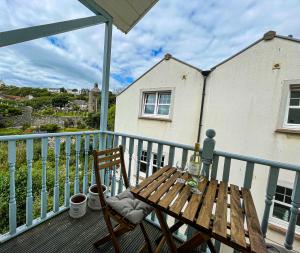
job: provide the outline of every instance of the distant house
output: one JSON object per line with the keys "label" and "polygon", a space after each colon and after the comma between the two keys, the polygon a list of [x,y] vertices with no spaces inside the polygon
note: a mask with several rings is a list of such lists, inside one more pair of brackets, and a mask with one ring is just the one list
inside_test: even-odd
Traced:
{"label": "distant house", "polygon": [[[268,32],[260,39],[239,52],[206,71],[200,69],[173,57],[168,54],[160,61],[119,94],[116,99],[115,131],[134,135],[138,133],[143,136],[192,145],[199,139],[203,144],[206,129],[212,128],[216,130],[216,148],[220,150],[270,159],[289,163],[300,164],[300,68],[300,40],[290,37],[280,36],[273,32]],[[291,197],[295,173],[281,169],[276,189],[275,202],[272,206],[270,222],[277,231],[287,229],[291,205]],[[252,193],[254,197],[258,213],[261,218],[264,207],[265,190],[261,187],[267,180],[268,175],[265,171],[258,168],[254,173]],[[242,164],[231,165],[235,172],[230,174],[230,182],[238,184],[243,176]],[[157,169],[157,148],[153,146],[149,171],[150,175]],[[143,147],[141,160],[139,161],[141,174],[146,171],[147,147]],[[297,221],[296,233],[300,236],[300,217]],[[168,157],[168,149],[163,149],[162,166],[164,162],[164,157]],[[175,162],[182,160],[175,153]],[[274,234],[273,239],[282,238]],[[133,147],[136,153],[137,147]]]}
{"label": "distant house", "polygon": [[77,89],[66,89],[67,93],[70,94],[79,95],[80,93],[81,92]]}
{"label": "distant house", "polygon": [[48,88],[48,90],[47,88],[48,92],[55,93],[60,93],[60,90],[62,89],[58,88]]}
{"label": "distant house", "polygon": [[28,100],[32,100],[34,97],[32,95],[28,95],[24,97],[26,98],[24,99]]}
{"label": "distant house", "polygon": [[78,106],[79,106],[80,110],[87,110],[88,108],[88,103],[86,101],[82,100],[75,100],[73,101],[72,102],[72,103]]}
{"label": "distant house", "polygon": [[21,101],[23,98],[19,96],[7,95],[2,94],[1,97],[2,95],[2,99],[4,99],[12,101]]}

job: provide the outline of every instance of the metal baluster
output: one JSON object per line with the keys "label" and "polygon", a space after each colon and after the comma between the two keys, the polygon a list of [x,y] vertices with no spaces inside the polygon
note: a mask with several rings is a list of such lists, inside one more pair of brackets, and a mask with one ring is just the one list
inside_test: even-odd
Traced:
{"label": "metal baluster", "polygon": [[85,135],[84,150],[85,159],[84,162],[84,167],[83,184],[83,192],[85,195],[88,191],[88,170],[89,154],[89,150],[90,138],[89,134],[87,134]]}
{"label": "metal baluster", "polygon": [[[118,189],[118,193],[121,193],[123,190],[123,180],[122,171],[120,168],[119,172],[120,170],[120,175]],[[124,152],[125,154],[126,144],[126,137],[124,136],[122,136],[122,140],[121,141],[123,148],[123,153],[124,151],[123,155],[125,155]]]}
{"label": "metal baluster", "polygon": [[[107,189],[110,189],[107,191],[111,193],[111,181],[113,172],[114,171],[110,169],[106,172],[108,173],[107,184],[106,182]],[[107,136],[106,148],[109,149],[111,149],[113,146],[113,135],[109,134]],[[108,193],[105,195],[109,196]]]}
{"label": "metal baluster", "polygon": [[54,190],[53,207],[53,211],[55,212],[59,211],[59,165],[60,147],[60,137],[55,137],[55,167],[54,184]]}
{"label": "metal baluster", "polygon": [[296,172],[296,176],[294,182],[293,190],[292,195],[292,205],[290,210],[291,212],[289,223],[287,231],[284,245],[286,249],[292,250],[293,248],[293,244],[295,236],[295,230],[297,221],[298,213],[299,215],[300,199],[300,172]]}
{"label": "metal baluster", "polygon": [[65,140],[65,145],[66,163],[66,171],[65,182],[65,186],[64,203],[65,207],[69,207],[70,203],[70,185],[69,176],[70,162],[71,144],[71,136],[67,136]]}
{"label": "metal baluster", "polygon": [[130,138],[129,143],[129,158],[128,173],[128,179],[130,186],[131,184],[131,175],[132,159],[133,155],[134,143],[134,139],[132,138]]}
{"label": "metal baluster", "polygon": [[12,235],[16,233],[16,207],[15,186],[15,174],[16,154],[16,141],[8,141],[8,156],[9,176],[9,180],[10,184],[9,189],[9,233]]}
{"label": "metal baluster", "polygon": [[[106,134],[102,133],[100,133],[99,148],[99,150],[105,150],[106,146]],[[106,185],[106,169],[102,170],[104,169],[100,170],[101,182],[102,184]]]}
{"label": "metal baluster", "polygon": [[162,144],[158,144],[157,155],[157,169],[158,171],[161,167],[162,160],[163,146]]}
{"label": "metal baluster", "polygon": [[172,167],[174,163],[174,159],[175,147],[174,146],[170,146],[169,149],[169,153],[168,166],[171,166]]}
{"label": "metal baluster", "polygon": [[227,182],[229,181],[230,170],[231,162],[231,158],[225,157],[224,164],[224,168],[223,172],[222,181]]}
{"label": "metal baluster", "polygon": [[136,179],[136,187],[139,183],[139,179],[140,167],[140,163],[142,152],[143,144],[143,140],[139,139],[138,142],[137,158],[137,164]]}
{"label": "metal baluster", "polygon": [[26,224],[27,226],[31,226],[32,225],[33,213],[33,204],[32,185],[32,170],[33,150],[33,139],[27,139],[26,144],[26,149],[27,169],[27,184],[26,203]]}
{"label": "metal baluster", "polygon": [[254,164],[253,162],[247,162],[246,166],[246,170],[244,180],[244,188],[249,189],[251,189],[252,181],[253,178]]}
{"label": "metal baluster", "polygon": [[182,169],[186,169],[185,168],[187,164],[187,162],[188,150],[184,149],[182,151],[182,156],[181,165]]}
{"label": "metal baluster", "polygon": [[[94,158],[92,164],[91,180],[91,185],[94,185],[96,183],[95,178],[94,163]],[[97,146],[97,138],[98,134],[94,134],[93,137],[93,150],[96,150]]]}
{"label": "metal baluster", "polygon": [[219,160],[219,156],[218,155],[214,155],[213,158],[212,168],[211,173],[211,179],[216,179],[217,177],[217,173]]}
{"label": "metal baluster", "polygon": [[79,192],[79,167],[80,151],[81,141],[81,137],[80,135],[76,135],[76,139],[75,154],[76,163],[75,164],[75,172],[74,189],[74,194],[80,193]]}
{"label": "metal baluster", "polygon": [[[116,166],[113,166],[113,170],[112,183],[112,188],[111,195],[114,196],[116,191]],[[119,142],[119,136],[115,135],[114,140],[114,147],[117,147]]]}
{"label": "metal baluster", "polygon": [[146,179],[149,175],[150,166],[152,162],[152,147],[153,143],[149,141],[148,140],[147,147],[147,151],[146,166]]}
{"label": "metal baluster", "polygon": [[47,210],[47,198],[46,179],[46,168],[48,149],[48,138],[46,137],[47,138],[42,138],[42,151],[41,149],[42,157],[41,155],[42,161],[42,182],[41,199],[41,219],[42,219],[46,218]]}
{"label": "metal baluster", "polygon": [[271,167],[269,171],[267,188],[266,192],[265,207],[263,215],[263,217],[261,225],[261,229],[264,236],[265,237],[266,235],[270,213],[270,209],[273,202],[273,200],[276,190],[279,172],[279,169],[276,167]]}

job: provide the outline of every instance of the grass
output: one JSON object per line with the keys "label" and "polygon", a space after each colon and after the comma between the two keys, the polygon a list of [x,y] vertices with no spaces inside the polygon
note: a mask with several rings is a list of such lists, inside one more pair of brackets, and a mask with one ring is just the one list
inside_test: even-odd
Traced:
{"label": "grass", "polygon": [[[10,128],[0,128],[0,136],[9,135],[15,135],[30,134],[31,132],[27,130],[23,131],[22,129]],[[91,131],[95,129],[87,128],[83,129],[75,128],[63,128],[65,129],[61,129],[57,132],[74,132]]]}
{"label": "grass", "polygon": [[7,135],[16,135],[23,134],[23,131],[21,129],[9,128],[0,128],[0,136]]}

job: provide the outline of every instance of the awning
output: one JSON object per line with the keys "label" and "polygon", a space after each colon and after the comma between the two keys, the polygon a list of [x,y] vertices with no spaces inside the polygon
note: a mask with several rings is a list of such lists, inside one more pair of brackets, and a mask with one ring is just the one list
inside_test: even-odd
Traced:
{"label": "awning", "polygon": [[156,4],[159,0],[78,0],[92,11],[96,13],[102,12],[98,10],[103,10],[110,15],[113,19],[113,24],[119,29],[125,33],[128,33],[133,26]]}

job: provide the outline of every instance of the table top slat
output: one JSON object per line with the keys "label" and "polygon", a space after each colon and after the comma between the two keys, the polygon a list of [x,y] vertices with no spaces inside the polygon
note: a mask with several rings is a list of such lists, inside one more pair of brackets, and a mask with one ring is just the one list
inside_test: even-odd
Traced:
{"label": "table top slat", "polygon": [[242,188],[242,194],[244,202],[246,218],[249,236],[250,244],[251,251],[257,253],[266,253],[267,251],[265,243],[260,227],[259,221],[251,194],[251,193],[248,189]]}
{"label": "table top slat", "polygon": [[207,184],[207,180],[203,180],[200,184],[198,190],[203,193],[199,194],[197,194],[193,193],[191,198],[182,216],[187,219],[193,222],[195,218],[197,211],[201,202],[202,198],[204,194],[203,194],[205,190]]}
{"label": "table top slat", "polygon": [[[162,168],[146,179],[131,191],[136,198],[149,204],[156,208],[156,212],[164,212],[179,221],[179,224],[187,224],[195,229],[199,230],[202,234],[215,239],[241,252],[261,253],[267,253],[264,239],[260,229],[260,225],[250,191],[235,185],[228,186],[228,182],[218,181],[216,179],[206,180],[199,183],[199,190],[201,194],[192,193],[191,187],[186,184],[177,181],[178,177],[186,181],[190,176],[186,171],[184,174],[169,166]],[[228,203],[230,197],[230,205]]]}
{"label": "table top slat", "polygon": [[[177,182],[170,190],[158,203],[158,205],[162,207],[167,209],[169,205],[176,196],[181,189],[185,186],[184,184],[180,183]],[[185,174],[180,178],[184,178],[182,179],[186,180],[188,179],[188,175],[187,173],[183,173]]]}
{"label": "table top slat", "polygon": [[171,176],[169,180],[168,180],[160,187],[158,189],[155,193],[148,198],[148,200],[154,203],[156,203],[161,197],[162,196],[167,192],[177,179],[178,177],[179,179],[182,174],[179,172],[177,172]]}
{"label": "table top slat", "polygon": [[155,173],[150,176],[142,181],[142,182],[131,190],[131,192],[132,192],[137,194],[138,193],[144,188],[148,185],[154,180],[160,176],[165,172],[170,169],[172,168],[168,166],[167,166],[165,167],[164,167],[159,170]]}
{"label": "table top slat", "polygon": [[218,193],[216,208],[215,217],[213,225],[213,233],[226,238],[227,234],[227,195],[228,187],[227,183],[223,182],[220,182],[219,186]]}
{"label": "table top slat", "polygon": [[187,185],[186,184],[175,201],[170,207],[170,211],[178,215],[179,215],[181,211],[189,197],[191,193],[191,190],[189,186]]}
{"label": "table top slat", "polygon": [[152,181],[152,183],[148,184],[146,188],[145,188],[141,191],[140,192],[140,196],[146,198],[157,189],[160,185],[164,183],[164,181],[170,177],[176,170],[175,168],[172,168],[168,170],[163,174],[159,177]]}
{"label": "table top slat", "polygon": [[204,197],[203,203],[198,216],[197,220],[197,224],[207,229],[209,229],[210,225],[210,219],[212,215],[212,211],[216,193],[217,189],[218,181],[213,179],[214,180],[211,180],[208,186],[208,189]]}
{"label": "table top slat", "polygon": [[230,213],[231,233],[231,241],[245,248],[247,246],[245,237],[244,222],[244,218],[241,206],[239,189],[238,186],[230,184],[230,193],[231,199],[230,197],[231,202],[230,207]]}

